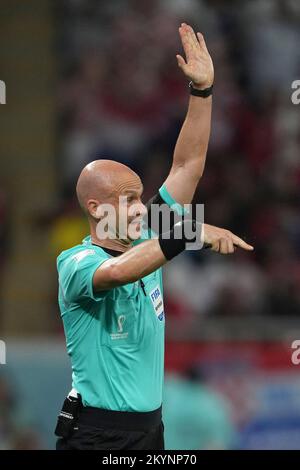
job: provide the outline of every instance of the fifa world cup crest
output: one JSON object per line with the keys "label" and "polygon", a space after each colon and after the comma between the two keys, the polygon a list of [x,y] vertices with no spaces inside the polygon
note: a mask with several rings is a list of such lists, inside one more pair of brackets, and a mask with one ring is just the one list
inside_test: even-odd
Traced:
{"label": "fifa world cup crest", "polygon": [[125,315],[121,315],[119,316],[118,317],[118,333],[122,333],[123,331],[123,325],[125,321],[126,318]]}

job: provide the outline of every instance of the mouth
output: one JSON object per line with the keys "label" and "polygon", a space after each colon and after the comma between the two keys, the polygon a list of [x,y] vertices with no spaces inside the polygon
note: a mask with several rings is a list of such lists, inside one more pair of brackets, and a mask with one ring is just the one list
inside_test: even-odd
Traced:
{"label": "mouth", "polygon": [[136,236],[142,232],[142,219],[140,218],[135,218],[137,219],[133,219],[129,224],[128,229],[128,233],[135,238]]}

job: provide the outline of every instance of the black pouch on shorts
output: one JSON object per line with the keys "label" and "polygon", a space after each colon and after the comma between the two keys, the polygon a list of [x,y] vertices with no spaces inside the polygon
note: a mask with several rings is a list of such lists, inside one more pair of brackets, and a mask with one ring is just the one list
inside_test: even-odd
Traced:
{"label": "black pouch on shorts", "polygon": [[69,396],[65,399],[61,410],[58,416],[57,424],[55,430],[55,435],[65,438],[70,437],[74,429],[74,426],[76,423],[79,411],[82,406],[82,402],[81,397],[79,394],[78,397]]}

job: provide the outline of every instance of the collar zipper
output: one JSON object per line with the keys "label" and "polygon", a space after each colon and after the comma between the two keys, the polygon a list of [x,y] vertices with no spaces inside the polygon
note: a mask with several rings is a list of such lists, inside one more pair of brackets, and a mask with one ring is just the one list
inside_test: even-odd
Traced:
{"label": "collar zipper", "polygon": [[146,295],[145,285],[142,279],[140,279],[140,284],[144,294],[146,297],[147,293]]}

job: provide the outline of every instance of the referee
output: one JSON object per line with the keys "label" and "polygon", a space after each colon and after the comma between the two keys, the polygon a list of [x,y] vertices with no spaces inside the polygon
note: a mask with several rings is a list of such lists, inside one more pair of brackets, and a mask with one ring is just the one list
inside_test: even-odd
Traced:
{"label": "referee", "polygon": [[[59,304],[65,332],[68,352],[72,363],[72,389],[65,401],[59,415],[56,430],[58,450],[164,450],[163,424],[161,414],[164,366],[165,314],[164,310],[161,267],[185,249],[187,240],[176,236],[176,224],[164,237],[159,231],[155,240],[142,230],[142,219],[154,205],[170,207],[170,211],[183,212],[183,205],[191,202],[197,185],[203,173],[210,131],[212,99],[211,95],[214,76],[213,64],[202,35],[184,23],[178,28],[186,59],[177,54],[178,65],[191,82],[190,89],[191,94],[187,114],[176,144],[170,173],[156,195],[145,206],[141,201],[143,186],[137,174],[123,164],[108,160],[97,160],[86,166],[80,174],[76,187],[79,203],[89,220],[90,234],[81,244],[60,253],[57,262],[59,277]],[[225,254],[233,253],[236,246],[249,251],[253,248],[227,230],[184,219],[179,224],[192,224],[194,229],[201,228],[203,241],[214,251]],[[108,214],[108,236],[103,236],[100,225],[105,218],[106,208],[113,208],[117,217]],[[126,220],[126,236],[124,236],[118,221],[125,214]]]}

